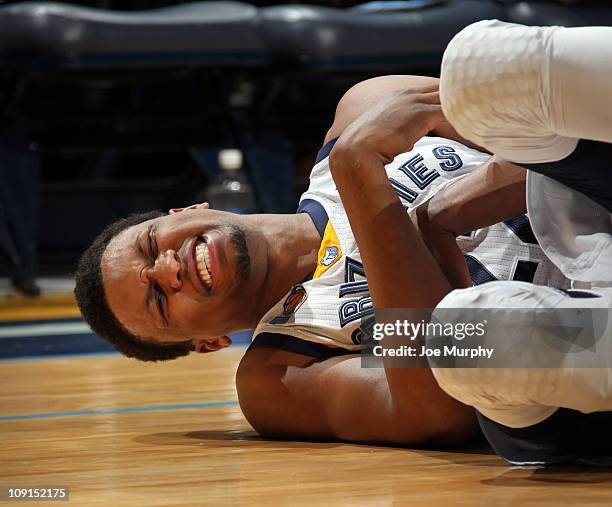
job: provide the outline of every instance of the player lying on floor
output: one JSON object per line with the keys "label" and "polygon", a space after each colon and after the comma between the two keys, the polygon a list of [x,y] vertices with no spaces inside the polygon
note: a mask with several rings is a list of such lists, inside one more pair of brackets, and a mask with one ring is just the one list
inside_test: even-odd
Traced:
{"label": "player lying on floor", "polygon": [[[531,240],[524,199],[498,203],[500,214],[518,217],[512,221],[476,231],[456,242],[454,237],[430,237],[430,247],[438,255],[446,256],[447,276],[419,238],[406,211],[471,174],[489,170],[490,156],[459,143],[453,130],[438,119],[434,137],[425,137],[409,151],[385,158],[366,137],[354,144],[360,121],[367,121],[370,108],[398,90],[437,87],[433,78],[390,76],[363,82],[347,92],[338,105],[334,122],[295,215],[235,215],[196,205],[172,214],[153,213],[132,217],[109,226],[83,255],[77,271],[76,297],[84,317],[94,330],[126,355],[143,360],[169,360],[195,351],[210,352],[230,345],[227,334],[242,329],[255,328],[253,342],[240,363],[236,381],[241,407],[250,424],[265,437],[300,439],[333,439],[418,446],[455,445],[467,442],[479,432],[474,410],[453,399],[439,388],[429,369],[361,369],[359,320],[377,307],[432,308],[454,288],[472,285],[463,255],[468,259],[473,281],[482,282],[487,276],[510,281],[525,274],[514,270],[517,257],[533,266],[527,282],[566,287],[568,283]],[[524,171],[508,167],[504,174],[515,174],[509,185],[524,189]],[[415,107],[415,127],[422,136],[431,129],[420,123],[422,107]],[[431,94],[416,91],[414,96],[427,101]],[[330,158],[326,157],[339,134],[343,133]]]}

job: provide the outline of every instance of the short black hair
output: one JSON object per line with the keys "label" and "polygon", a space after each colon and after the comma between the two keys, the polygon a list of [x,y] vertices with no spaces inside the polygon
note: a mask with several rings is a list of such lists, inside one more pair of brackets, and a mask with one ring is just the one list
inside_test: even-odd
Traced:
{"label": "short black hair", "polygon": [[74,292],[77,303],[84,319],[94,332],[109,342],[120,352],[129,357],[144,361],[161,361],[175,359],[189,354],[195,348],[190,342],[178,343],[158,343],[143,337],[136,336],[127,330],[114,315],[109,306],[106,297],[101,268],[101,260],[105,250],[110,241],[121,232],[134,225],[166,215],[158,210],[152,212],[133,214],[127,217],[116,221],[105,228],[96,238],[82,256],[78,264],[75,276],[75,288]]}

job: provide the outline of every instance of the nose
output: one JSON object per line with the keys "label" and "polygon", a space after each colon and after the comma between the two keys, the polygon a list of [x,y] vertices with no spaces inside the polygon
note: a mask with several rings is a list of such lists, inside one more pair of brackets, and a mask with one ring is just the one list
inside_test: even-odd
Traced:
{"label": "nose", "polygon": [[163,289],[167,291],[176,291],[181,289],[182,285],[182,267],[177,253],[173,250],[169,249],[160,253],[156,259],[154,264],[147,272],[147,278],[156,283]]}

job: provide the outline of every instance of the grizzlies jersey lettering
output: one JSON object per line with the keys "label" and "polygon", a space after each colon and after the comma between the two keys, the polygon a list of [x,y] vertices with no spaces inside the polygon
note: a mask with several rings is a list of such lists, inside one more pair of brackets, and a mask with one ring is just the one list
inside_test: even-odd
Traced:
{"label": "grizzlies jersey lettering", "polygon": [[[310,279],[293,287],[279,302],[266,313],[254,331],[254,341],[259,336],[287,336],[331,347],[358,351],[360,347],[362,332],[360,328],[361,319],[374,311],[359,251],[329,169],[328,158],[324,158],[313,167],[309,188],[301,197],[300,206],[317,210],[309,212],[322,236],[316,269]],[[570,283],[544,255],[535,241],[526,216],[520,216],[505,223],[474,231],[470,234],[459,238],[457,242],[464,253],[474,283],[479,284],[494,280],[519,280],[568,289]],[[389,182],[407,209],[422,203],[447,185],[451,185],[483,164],[490,156],[450,140],[434,137],[427,137],[417,142],[412,151],[398,155],[386,168]],[[317,224],[316,215],[325,222]]]}

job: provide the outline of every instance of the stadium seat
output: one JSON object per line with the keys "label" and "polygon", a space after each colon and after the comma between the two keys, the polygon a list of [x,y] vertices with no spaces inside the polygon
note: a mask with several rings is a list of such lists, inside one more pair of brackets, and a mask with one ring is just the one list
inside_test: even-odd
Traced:
{"label": "stadium seat", "polygon": [[[347,8],[292,4],[261,7],[238,1],[203,1],[137,11],[113,10],[54,2],[29,1],[4,3],[0,0],[0,144],[4,160],[14,160],[35,175],[41,165],[41,222],[39,229],[40,251],[73,251],[88,242],[97,225],[142,206],[164,208],[171,193],[177,202],[183,194],[169,192],[167,183],[151,183],[171,168],[177,174],[191,174],[194,162],[207,181],[214,176],[209,159],[220,147],[239,146],[245,154],[245,165],[264,211],[285,212],[292,202],[292,157],[305,161],[317,148],[330,123],[337,100],[351,84],[377,74],[418,73],[436,76],[445,46],[456,33],[472,22],[493,18],[533,25],[612,25],[612,10],[603,0],[577,1],[453,0],[388,0],[367,2]],[[86,186],[90,191],[86,198],[95,217],[81,230],[63,236],[64,214],[79,207]],[[33,261],[20,254],[23,272],[33,272]],[[126,6],[120,1],[88,0],[92,4]],[[140,205],[132,188],[147,188]],[[197,185],[178,185],[188,193],[196,194]],[[57,188],[61,188],[61,206],[56,205]],[[135,180],[131,188],[123,181],[129,177]],[[70,196],[74,206],[66,208]]]}
{"label": "stadium seat", "polygon": [[131,12],[112,11],[50,2],[26,2],[0,7],[0,56],[11,66],[39,69],[58,68],[81,69],[85,68],[126,67],[135,68],[148,67],[198,65],[233,66],[251,66],[268,63],[269,56],[259,31],[257,8],[246,3],[230,1],[191,3],[145,11]]}
{"label": "stadium seat", "polygon": [[577,2],[569,6],[559,2],[519,2],[508,6],[508,21],[528,25],[555,25],[571,27],[596,25],[603,26],[612,26],[612,10],[609,2]]}
{"label": "stadium seat", "polygon": [[[439,66],[444,49],[452,37],[465,26],[481,19],[494,18],[505,19],[505,8],[493,1],[481,0],[460,1],[396,2],[374,2],[348,9],[303,5],[282,5],[262,8],[263,29],[275,59],[287,65],[306,67],[313,70],[338,71],[396,72],[400,69],[435,68]],[[420,8],[407,8],[416,5]]]}

